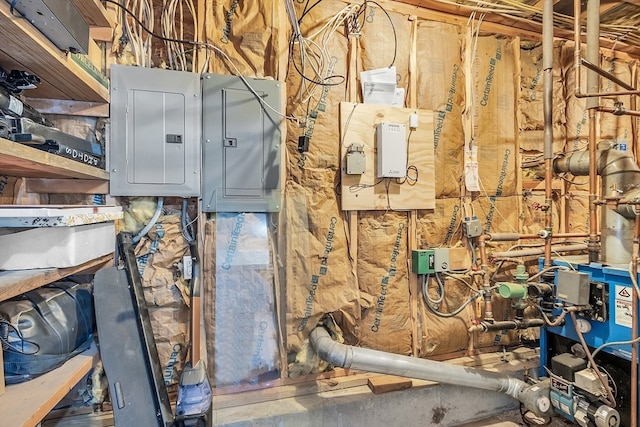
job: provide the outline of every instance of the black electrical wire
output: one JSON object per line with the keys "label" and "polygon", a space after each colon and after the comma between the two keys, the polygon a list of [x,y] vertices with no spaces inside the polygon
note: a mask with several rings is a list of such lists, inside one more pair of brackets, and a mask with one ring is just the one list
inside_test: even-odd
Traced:
{"label": "black electrical wire", "polygon": [[307,8],[309,4],[309,0],[306,1],[305,7],[301,16],[298,20],[299,25],[300,24],[302,20],[313,8],[319,4],[322,0],[317,0],[312,6],[307,9]]}
{"label": "black electrical wire", "polygon": [[[292,35],[292,38],[290,42],[290,46],[292,46],[290,53],[290,60],[289,62],[293,64],[294,68],[299,75],[307,82],[321,86],[338,86],[342,84],[346,81],[346,77],[341,75],[331,75],[326,77],[321,80],[323,81],[317,81],[306,76],[304,74],[298,67],[297,63],[294,59],[293,44],[294,46],[293,40],[295,36]],[[300,39],[298,42],[301,52],[302,52],[302,43]],[[337,82],[328,82],[333,79],[341,79]]]}
{"label": "black electrical wire", "polygon": [[165,41],[178,43],[191,45],[196,46],[202,46],[207,47],[209,43],[204,43],[191,40],[186,40],[170,38],[165,37],[155,33],[148,29],[137,16],[123,5],[114,0],[104,0],[105,2],[113,4],[119,7],[133,19],[142,29],[150,35],[161,40]]}

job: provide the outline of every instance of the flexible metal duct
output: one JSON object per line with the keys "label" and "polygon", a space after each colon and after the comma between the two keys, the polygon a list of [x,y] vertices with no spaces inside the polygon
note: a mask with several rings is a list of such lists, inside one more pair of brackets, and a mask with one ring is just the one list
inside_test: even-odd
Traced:
{"label": "flexible metal duct", "polygon": [[[601,193],[605,198],[609,196],[631,201],[635,199],[640,199],[640,169],[631,155],[626,152],[610,148],[596,151],[596,173],[602,177],[602,186]],[[610,264],[628,264],[631,259],[635,213],[633,205],[620,204],[614,209],[603,209],[601,217],[601,261]],[[589,176],[589,152],[582,151],[563,158],[559,158],[554,161],[554,171],[559,172],[569,172],[578,176]]]}
{"label": "flexible metal duct", "polygon": [[484,370],[406,356],[363,348],[350,346],[333,341],[325,327],[317,327],[310,333],[310,342],[320,358],[332,365],[346,368],[426,380],[455,385],[495,391],[504,393],[524,403],[527,408],[539,415],[549,415],[549,410],[548,388],[540,384],[531,386],[519,379],[507,375]]}

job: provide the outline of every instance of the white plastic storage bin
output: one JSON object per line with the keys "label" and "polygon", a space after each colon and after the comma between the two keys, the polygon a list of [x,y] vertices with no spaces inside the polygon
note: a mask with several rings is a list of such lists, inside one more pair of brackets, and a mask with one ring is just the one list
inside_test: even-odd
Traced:
{"label": "white plastic storage bin", "polygon": [[64,268],[78,265],[113,252],[115,247],[115,222],[105,222],[85,225],[54,227],[43,227],[24,229],[3,229],[0,238],[0,270],[19,270],[41,268]]}

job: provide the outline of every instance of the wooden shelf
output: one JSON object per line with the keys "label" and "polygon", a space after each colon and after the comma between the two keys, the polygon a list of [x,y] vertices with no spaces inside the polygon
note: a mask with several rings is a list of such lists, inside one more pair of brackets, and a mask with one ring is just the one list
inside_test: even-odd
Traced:
{"label": "wooden shelf", "polygon": [[43,227],[47,228],[54,227],[69,227],[115,221],[123,218],[122,206],[68,205],[0,205],[0,227],[11,227],[26,228]]}
{"label": "wooden shelf", "polygon": [[67,99],[83,101],[104,102],[109,102],[109,90],[87,71],[69,55],[60,50],[25,19],[13,16],[10,11],[10,4],[5,1],[0,1],[0,61],[0,65],[8,71],[12,69],[25,70],[37,76],[42,80],[38,88],[29,91],[29,96],[41,98]]}
{"label": "wooden shelf", "polygon": [[[7,271],[0,271],[0,301],[5,300],[64,278],[70,275],[81,273],[86,273],[104,266],[113,259],[113,255],[106,255],[77,266],[58,269],[54,268]],[[2,408],[2,404],[0,402],[0,412]]]}
{"label": "wooden shelf", "polygon": [[91,348],[69,360],[63,366],[29,381],[19,384],[6,386],[6,394],[0,396],[0,419],[3,426],[22,427],[35,427],[55,406],[92,368],[98,353],[94,343]]}
{"label": "wooden shelf", "polygon": [[[21,144],[0,138],[0,169],[4,175],[23,177],[54,178],[75,178],[109,180],[109,176],[108,172],[61,156],[56,155]],[[2,25],[0,22],[0,29]]]}

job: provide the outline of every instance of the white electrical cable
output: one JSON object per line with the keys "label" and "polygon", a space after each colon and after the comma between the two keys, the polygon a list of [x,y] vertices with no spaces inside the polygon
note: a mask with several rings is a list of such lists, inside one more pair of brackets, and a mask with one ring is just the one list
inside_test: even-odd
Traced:
{"label": "white electrical cable", "polygon": [[600,352],[602,350],[607,347],[614,346],[629,345],[633,345],[639,342],[640,342],[640,337],[635,338],[637,339],[632,340],[611,342],[605,343],[600,346],[593,351],[592,355],[595,359],[596,354]]}
{"label": "white electrical cable", "polygon": [[152,217],[147,225],[143,229],[139,231],[137,235],[133,237],[132,242],[136,245],[141,239],[141,238],[145,236],[157,221],[161,214],[163,209],[163,204],[164,200],[163,197],[158,197],[156,209]]}
{"label": "white electrical cable", "polygon": [[250,84],[235,64],[227,54],[222,50],[216,46],[212,44],[208,43],[196,43],[197,45],[201,45],[211,49],[215,51],[221,55],[233,69],[236,73],[236,75],[247,87],[261,104],[268,109],[272,111],[279,116],[286,119],[291,120],[298,122],[299,118],[295,116],[291,116],[284,114],[277,110],[265,101]]}

